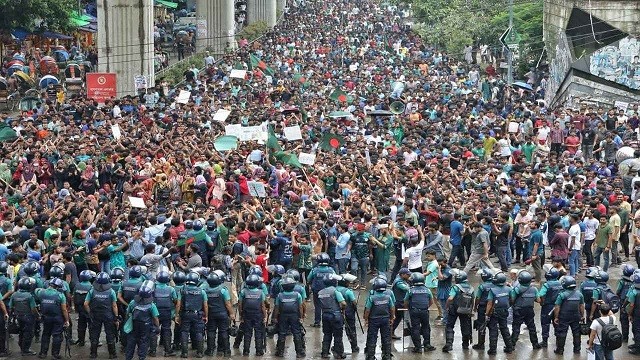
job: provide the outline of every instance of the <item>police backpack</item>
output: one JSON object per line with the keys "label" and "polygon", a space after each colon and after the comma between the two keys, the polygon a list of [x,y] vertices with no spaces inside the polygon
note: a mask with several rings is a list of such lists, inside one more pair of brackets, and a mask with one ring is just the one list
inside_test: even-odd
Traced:
{"label": "police backpack", "polygon": [[602,300],[608,305],[613,313],[617,313],[620,309],[621,305],[620,297],[613,292],[611,288],[607,287],[607,288],[603,290],[602,296]]}
{"label": "police backpack", "polygon": [[605,350],[612,351],[617,349],[622,346],[622,336],[621,332],[618,327],[614,324],[614,320],[611,316],[609,319],[609,323],[606,325],[602,319],[596,319],[602,328],[601,332],[601,336],[599,337],[601,345]]}
{"label": "police backpack", "polygon": [[461,286],[457,286],[460,292],[456,298],[456,302],[457,314],[468,315],[473,314],[474,304],[474,297],[472,289],[465,289]]}

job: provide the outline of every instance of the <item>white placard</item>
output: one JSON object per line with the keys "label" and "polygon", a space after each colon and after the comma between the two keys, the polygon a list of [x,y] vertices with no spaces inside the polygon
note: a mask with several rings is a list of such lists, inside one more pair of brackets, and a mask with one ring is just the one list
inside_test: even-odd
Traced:
{"label": "white placard", "polygon": [[234,78],[245,79],[247,71],[245,70],[232,69],[230,75],[231,78]]}
{"label": "white placard", "polygon": [[231,112],[230,110],[222,109],[218,109],[213,118],[216,121],[224,122],[227,119]]}
{"label": "white placard", "polygon": [[252,181],[248,181],[247,183],[250,194],[250,195],[259,197],[263,198],[266,197],[266,189],[263,183]]}
{"label": "white placard", "polygon": [[225,135],[230,136],[235,136],[239,138],[240,140],[240,135],[242,131],[242,125],[240,124],[231,124],[225,126]]}
{"label": "white placard", "polygon": [[310,165],[314,165],[316,157],[316,155],[315,154],[300,152],[302,153],[299,153],[298,159],[301,164]]}
{"label": "white placard", "polygon": [[147,208],[143,198],[129,196],[128,198],[130,203],[131,207],[139,208],[143,208],[143,209]]}
{"label": "white placard", "polygon": [[620,110],[623,110],[626,114],[627,109],[629,105],[629,103],[621,101],[615,101],[614,104],[614,106]]}
{"label": "white placard", "polygon": [[183,104],[187,104],[189,101],[190,96],[190,92],[185,90],[181,90],[176,100],[177,103]]}
{"label": "white placard", "polygon": [[284,135],[287,140],[291,141],[298,140],[302,140],[302,135],[300,126],[296,125],[297,126],[285,127],[283,130]]}
{"label": "white placard", "polygon": [[519,123],[515,122],[511,121],[513,122],[509,122],[508,128],[508,132],[511,133],[517,133],[519,128]]}
{"label": "white placard", "polygon": [[118,140],[120,139],[122,135],[121,130],[118,124],[114,124],[111,128],[113,136],[116,140]]}
{"label": "white placard", "polygon": [[146,76],[142,75],[137,75],[135,76],[134,77],[134,85],[136,90],[142,90],[147,88],[148,87],[147,83],[147,79]]}

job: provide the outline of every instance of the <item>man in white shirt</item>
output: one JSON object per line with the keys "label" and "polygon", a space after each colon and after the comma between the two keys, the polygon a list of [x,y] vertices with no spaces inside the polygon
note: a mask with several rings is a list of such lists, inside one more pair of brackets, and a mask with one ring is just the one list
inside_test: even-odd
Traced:
{"label": "man in white shirt", "polygon": [[596,234],[600,224],[599,220],[595,218],[592,209],[587,209],[586,216],[583,221],[585,227],[584,244],[584,251],[586,258],[587,266],[589,267],[593,266],[593,258],[592,247],[594,240],[595,242]]}
{"label": "man in white shirt", "polygon": [[582,248],[581,230],[579,224],[579,217],[575,214],[571,214],[569,219],[570,223],[569,236],[569,248],[570,252],[569,259],[569,268],[571,276],[575,276],[575,274],[579,271],[580,267],[580,252]]}
{"label": "man in white shirt", "polygon": [[604,325],[610,324],[617,325],[617,321],[609,306],[602,301],[598,306],[601,316],[598,318],[593,320],[590,327],[591,330],[588,342],[588,351],[594,351],[596,356],[595,358],[599,360],[612,360],[614,359],[612,350],[605,350],[601,345],[602,332]]}
{"label": "man in white shirt", "polygon": [[412,241],[411,246],[404,251],[403,257],[403,267],[407,267],[410,271],[415,272],[422,272],[423,267],[422,258],[422,253],[424,245],[424,239],[419,239]]}

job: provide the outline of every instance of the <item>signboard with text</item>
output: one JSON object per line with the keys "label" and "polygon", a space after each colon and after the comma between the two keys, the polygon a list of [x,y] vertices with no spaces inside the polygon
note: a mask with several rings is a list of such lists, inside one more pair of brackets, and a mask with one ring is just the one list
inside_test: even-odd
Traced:
{"label": "signboard with text", "polygon": [[116,97],[117,93],[116,88],[116,73],[86,73],[86,81],[87,97],[96,101],[99,103],[105,103],[105,101]]}

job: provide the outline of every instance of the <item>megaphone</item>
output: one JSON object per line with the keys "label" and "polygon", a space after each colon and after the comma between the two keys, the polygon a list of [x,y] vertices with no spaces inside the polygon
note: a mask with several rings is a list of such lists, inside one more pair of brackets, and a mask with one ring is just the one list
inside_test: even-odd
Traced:
{"label": "megaphone", "polygon": [[390,111],[394,114],[399,115],[397,114],[402,114],[405,110],[406,106],[402,101],[394,101],[394,102],[390,104]]}

